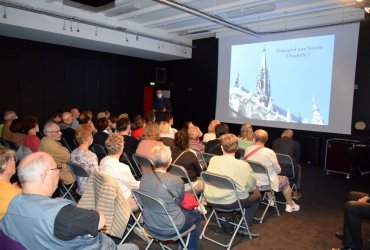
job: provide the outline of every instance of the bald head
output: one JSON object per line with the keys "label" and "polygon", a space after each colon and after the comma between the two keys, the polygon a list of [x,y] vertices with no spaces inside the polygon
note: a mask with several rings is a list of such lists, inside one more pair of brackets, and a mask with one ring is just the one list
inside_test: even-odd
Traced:
{"label": "bald head", "polygon": [[293,137],[294,133],[293,130],[289,129],[285,130],[284,130],[281,136],[282,137],[294,138]]}
{"label": "bald head", "polygon": [[24,158],[21,162],[18,167],[18,176],[23,188],[25,193],[29,193],[40,194],[44,195],[51,196],[56,189],[58,185],[59,175],[59,170],[57,167],[56,163],[49,153],[41,152],[37,152],[29,155]]}
{"label": "bald head", "polygon": [[254,132],[254,136],[255,142],[262,143],[266,143],[268,139],[268,135],[267,131],[260,129],[259,129]]}

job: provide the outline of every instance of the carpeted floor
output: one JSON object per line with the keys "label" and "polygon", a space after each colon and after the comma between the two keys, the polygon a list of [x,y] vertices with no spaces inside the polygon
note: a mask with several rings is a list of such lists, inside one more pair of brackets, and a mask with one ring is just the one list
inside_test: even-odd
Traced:
{"label": "carpeted floor", "polygon": [[[356,176],[347,180],[345,175],[335,174],[326,175],[322,168],[305,166],[302,170],[302,198],[297,202],[301,207],[301,211],[292,213],[288,213],[284,211],[285,205],[279,205],[281,215],[277,217],[276,213],[272,213],[262,224],[253,224],[254,231],[260,233],[260,237],[249,241],[246,237],[237,236],[234,242],[232,249],[289,249],[330,250],[334,247],[341,247],[341,242],[334,235],[335,231],[341,230],[343,221],[343,207],[345,194],[349,191],[354,190],[370,193],[370,184],[369,186],[370,175],[364,176]],[[369,221],[364,221],[362,230],[364,242],[364,249],[370,249],[370,225]],[[201,239],[199,242],[199,249],[224,249],[207,240]],[[145,249],[146,243],[133,233],[126,241],[136,243],[141,249]],[[216,235],[218,240],[227,239],[227,235],[219,231]],[[153,243],[151,249],[160,249],[159,244]],[[176,245],[169,245],[173,248],[176,249]],[[205,224],[203,219],[202,226]]]}

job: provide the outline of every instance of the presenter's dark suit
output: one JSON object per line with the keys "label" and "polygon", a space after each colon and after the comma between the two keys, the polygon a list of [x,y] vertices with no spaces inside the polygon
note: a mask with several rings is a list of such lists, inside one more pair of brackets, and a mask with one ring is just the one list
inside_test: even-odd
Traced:
{"label": "presenter's dark suit", "polygon": [[[169,99],[163,97],[159,99],[160,98],[155,97],[153,104],[154,105],[153,108],[156,114],[156,121],[158,122],[163,121],[166,114],[172,113],[172,107],[170,102]],[[165,109],[167,111],[162,111]]]}
{"label": "presenter's dark suit", "polygon": [[[286,137],[281,137],[273,141],[272,145],[272,149],[273,149],[275,153],[285,154],[290,156],[292,158],[293,162],[295,175],[294,182],[297,186],[298,189],[300,189],[301,183],[301,168],[299,164],[300,164],[300,144],[296,140]],[[282,176],[285,173],[281,173]]]}

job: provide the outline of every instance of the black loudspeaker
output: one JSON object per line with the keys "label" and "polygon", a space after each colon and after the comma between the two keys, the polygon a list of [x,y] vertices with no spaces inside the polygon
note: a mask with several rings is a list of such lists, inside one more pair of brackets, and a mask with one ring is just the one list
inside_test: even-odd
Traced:
{"label": "black loudspeaker", "polygon": [[165,83],[166,81],[166,68],[156,68],[156,82],[159,83]]}
{"label": "black loudspeaker", "polygon": [[115,0],[68,0],[72,2],[77,2],[82,4],[90,6],[97,7],[103,6],[107,4],[113,4],[113,8],[114,6],[114,4]]}
{"label": "black loudspeaker", "polygon": [[313,166],[318,166],[320,165],[321,153],[321,139],[317,137],[305,136],[302,141],[301,146],[301,161],[303,164],[307,164]]}

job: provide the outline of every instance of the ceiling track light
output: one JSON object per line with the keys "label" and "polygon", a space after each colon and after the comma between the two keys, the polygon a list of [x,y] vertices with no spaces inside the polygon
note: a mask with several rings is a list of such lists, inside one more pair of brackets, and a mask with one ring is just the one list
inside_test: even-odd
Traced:
{"label": "ceiling track light", "polygon": [[225,19],[215,16],[217,15],[212,15],[205,12],[203,12],[192,7],[176,2],[172,0],[152,0],[154,1],[175,8],[179,10],[196,16],[207,20],[221,25],[229,28],[235,30],[251,35],[256,37],[260,37],[259,33],[252,30],[244,27],[225,20]]}
{"label": "ceiling track light", "polygon": [[64,18],[63,21],[63,26],[62,28],[65,32],[66,28],[66,23]]}
{"label": "ceiling track light", "polygon": [[128,35],[126,32],[126,42],[129,42]]}
{"label": "ceiling track light", "polygon": [[4,8],[3,17],[5,20],[7,18],[7,14],[6,7],[4,4]]}
{"label": "ceiling track light", "polygon": [[70,31],[73,32],[73,24],[71,19],[70,22]]}
{"label": "ceiling track light", "polygon": [[99,35],[98,34],[98,28],[95,24],[95,36]]}
{"label": "ceiling track light", "polygon": [[77,22],[77,27],[76,31],[79,32],[80,32],[79,26],[79,22]]}
{"label": "ceiling track light", "polygon": [[194,47],[190,44],[179,41],[174,40],[169,38],[170,39],[163,38],[159,36],[152,35],[134,31],[136,30],[129,30],[123,27],[111,25],[106,23],[97,23],[88,19],[78,17],[43,9],[32,7],[28,5],[22,4],[22,1],[14,2],[0,0],[0,5],[1,5],[19,10],[47,16],[60,19],[65,21],[71,19],[76,22],[88,25],[94,27],[94,26],[113,31],[120,32],[126,32],[130,34],[139,36],[144,37],[150,39],[154,41],[157,40],[176,45],[180,46],[184,46],[190,48]]}
{"label": "ceiling track light", "polygon": [[139,39],[139,36],[137,34],[136,36],[136,41],[140,40]]}

